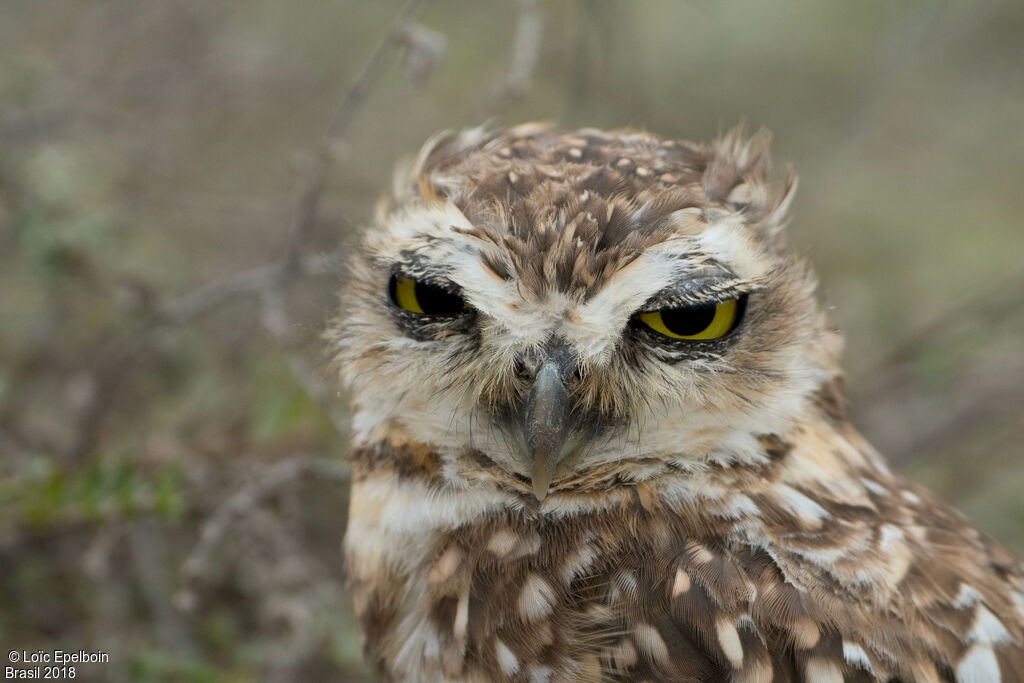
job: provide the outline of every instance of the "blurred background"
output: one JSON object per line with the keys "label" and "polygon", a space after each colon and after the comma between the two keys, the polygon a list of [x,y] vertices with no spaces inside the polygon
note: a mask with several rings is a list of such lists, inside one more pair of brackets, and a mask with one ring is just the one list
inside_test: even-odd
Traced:
{"label": "blurred background", "polygon": [[6,649],[104,650],[111,663],[79,666],[79,680],[130,681],[365,680],[358,636],[343,587],[340,547],[346,511],[346,403],[327,367],[322,331],[334,311],[341,264],[389,179],[391,166],[438,129],[549,118],[563,126],[642,127],[666,136],[708,140],[740,122],[774,131],[777,166],[793,163],[801,177],[790,241],[820,272],[822,298],[848,339],[845,361],[853,420],[896,467],[958,506],[971,521],[1024,557],[1024,52],[1024,6],[1018,1],[866,0],[862,2],[532,0],[415,2],[337,0],[294,4],[265,0],[3,0],[0,4],[0,644]]}

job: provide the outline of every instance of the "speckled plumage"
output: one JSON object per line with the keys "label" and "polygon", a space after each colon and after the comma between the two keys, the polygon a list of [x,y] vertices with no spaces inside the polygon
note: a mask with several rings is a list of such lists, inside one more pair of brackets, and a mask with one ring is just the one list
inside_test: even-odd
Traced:
{"label": "speckled plumage", "polygon": [[[477,129],[438,136],[396,178],[395,188],[352,266],[340,318],[332,332],[338,366],[354,397],[353,493],[345,547],[353,599],[365,632],[367,654],[388,679],[406,681],[953,681],[967,683],[1024,681],[1024,571],[1019,563],[940,502],[894,474],[844,417],[837,338],[817,308],[810,273],[784,246],[782,227],[795,183],[769,181],[766,136],[729,136],[713,146],[667,141],[643,133],[585,130],[567,134],[532,123],[492,133]],[[552,475],[538,489],[521,425],[534,376],[523,369],[541,353],[571,357],[566,383],[572,436]],[[736,331],[719,340],[696,344],[658,342],[628,322],[643,307],[747,296],[747,309]],[[388,301],[387,286],[394,272],[443,284],[465,299],[467,312],[451,318],[411,317]]]}

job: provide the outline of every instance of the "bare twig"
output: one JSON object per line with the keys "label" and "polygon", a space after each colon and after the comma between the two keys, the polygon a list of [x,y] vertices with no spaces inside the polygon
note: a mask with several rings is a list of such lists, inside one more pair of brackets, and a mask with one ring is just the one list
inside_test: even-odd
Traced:
{"label": "bare twig", "polygon": [[127,524],[125,537],[136,569],[134,573],[142,598],[145,602],[160,644],[165,651],[176,653],[180,656],[192,652],[194,646],[190,633],[184,626],[169,600],[171,579],[168,575],[169,553],[167,546],[167,536],[161,533],[159,522],[151,518],[143,518]]}
{"label": "bare twig", "polygon": [[348,432],[346,419],[331,400],[330,393],[326,384],[317,373],[313,371],[305,359],[291,349],[294,343],[293,327],[280,288],[271,288],[261,292],[262,312],[261,319],[263,326],[280,345],[288,369],[297,383],[311,400],[322,407],[340,435]]}
{"label": "bare twig", "polygon": [[483,118],[488,118],[523,97],[530,88],[540,55],[544,25],[544,16],[538,0],[520,0],[518,4],[519,8],[511,54],[505,74],[497,83],[482,107]]}
{"label": "bare twig", "polygon": [[283,261],[262,266],[217,280],[192,290],[161,305],[144,317],[122,328],[103,345],[95,357],[86,380],[90,388],[89,397],[77,413],[70,443],[63,452],[66,460],[75,461],[91,450],[99,437],[104,418],[112,403],[110,398],[127,371],[133,366],[133,362],[150,351],[150,345],[146,343],[153,332],[166,326],[182,324],[236,300],[239,296],[259,296],[273,289],[282,287],[299,275],[320,276],[336,273],[337,254],[302,256],[298,262],[298,269],[289,269]]}
{"label": "bare twig", "polygon": [[519,13],[510,66],[506,79],[506,87],[511,94],[521,96],[530,86],[539,59],[543,32],[543,14],[536,0],[519,0]]}
{"label": "bare twig", "polygon": [[1020,406],[1024,400],[1024,391],[1017,385],[995,388],[975,401],[963,406],[935,423],[933,428],[915,432],[906,447],[897,453],[887,453],[890,461],[901,464],[941,451],[979,432],[992,430],[1000,425],[1013,425],[1016,412],[1011,406]]}
{"label": "bare twig", "polygon": [[[998,320],[1005,320],[1009,314],[1024,312],[1024,273],[1001,281],[998,285],[942,311],[895,344],[867,370],[851,382],[852,418],[863,425],[877,424],[880,415],[898,404],[902,413],[913,416],[914,412],[907,402],[924,400],[924,390],[907,381],[914,376],[908,366],[929,349],[955,338],[956,332],[986,323],[988,329]],[[1004,367],[1001,362],[1000,370],[979,382],[966,387],[961,376],[954,401],[947,403],[940,418],[909,427],[903,422],[898,435],[885,451],[891,462],[902,463],[953,445],[960,440],[1001,423],[1012,420],[1024,394],[1013,377],[1020,377],[1019,367]]]}
{"label": "bare twig", "polygon": [[160,325],[182,323],[206,313],[242,295],[260,295],[271,289],[279,288],[298,276],[321,276],[334,274],[340,256],[336,253],[311,255],[301,255],[295,267],[288,266],[285,261],[271,263],[225,277],[203,285],[175,298],[162,306],[153,323]]}
{"label": "bare twig", "polygon": [[400,41],[403,53],[403,65],[407,76],[414,85],[421,86],[427,81],[444,56],[447,46],[445,35],[419,24],[410,23],[402,27],[396,39]]}
{"label": "bare twig", "polygon": [[332,396],[328,386],[303,357],[294,353],[286,353],[285,358],[287,366],[293,377],[309,398],[323,408],[331,422],[339,434],[345,435],[349,433],[348,417],[336,407],[336,402],[331,400]]}
{"label": "bare twig", "polygon": [[423,0],[407,0],[399,13],[392,22],[387,33],[374,48],[364,66],[342,96],[319,145],[301,194],[293,224],[293,236],[284,264],[287,271],[296,270],[303,250],[308,243],[316,223],[320,202],[331,160],[331,148],[347,133],[360,107],[383,68],[386,56],[400,44],[399,38],[407,24]]}
{"label": "bare twig", "polygon": [[344,482],[348,480],[348,469],[343,463],[326,461],[307,456],[291,458],[280,462],[261,471],[255,480],[226,499],[215,511],[200,530],[199,541],[181,567],[186,581],[193,581],[205,575],[212,554],[219,545],[235,519],[254,507],[283,486],[304,476],[310,476],[331,481]]}
{"label": "bare twig", "polygon": [[[291,242],[283,260],[208,283],[159,307],[149,315],[118,333],[100,350],[92,372],[93,396],[78,413],[70,445],[65,452],[67,459],[76,460],[91,449],[98,438],[111,392],[121,380],[126,366],[125,360],[140,352],[139,344],[151,331],[164,325],[181,323],[207,312],[242,295],[258,295],[261,299],[264,326],[280,341],[287,341],[288,322],[281,289],[301,274],[321,274],[328,259],[304,255],[316,223],[320,202],[331,160],[330,150],[347,132],[372,86],[380,78],[387,55],[407,42],[403,37],[408,30],[407,24],[423,0],[407,0],[386,34],[376,45],[364,66],[343,94],[317,149],[314,160],[300,195],[293,223]],[[305,388],[312,373],[305,373],[301,379]],[[310,396],[325,396],[326,392],[315,389]],[[327,409],[337,423],[335,413],[328,405]]]}
{"label": "bare twig", "polygon": [[859,393],[858,401],[871,401],[876,392],[887,391],[893,368],[900,366],[916,356],[937,339],[946,339],[949,331],[966,323],[1005,317],[1007,311],[1020,310],[1024,302],[1024,273],[1001,281],[994,287],[940,312],[894,345],[868,369],[861,373],[861,379],[854,384],[863,386]]}

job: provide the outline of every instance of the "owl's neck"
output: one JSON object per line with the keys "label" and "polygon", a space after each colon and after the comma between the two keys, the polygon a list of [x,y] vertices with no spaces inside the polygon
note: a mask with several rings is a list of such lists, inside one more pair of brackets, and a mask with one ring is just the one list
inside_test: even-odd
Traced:
{"label": "owl's neck", "polygon": [[770,432],[757,428],[731,433],[731,442],[739,445],[732,451],[721,447],[700,461],[689,455],[677,457],[638,455],[630,448],[615,460],[601,462],[556,480],[548,497],[541,503],[535,499],[525,478],[510,475],[480,450],[467,449],[453,452],[417,440],[392,421],[355,446],[349,456],[355,482],[372,498],[383,496],[415,508],[422,504],[426,518],[442,508],[445,518],[439,524],[471,523],[473,516],[511,510],[531,518],[563,518],[657,499],[669,505],[699,505],[720,515],[735,516],[748,506],[749,496],[781,487],[787,496],[790,488],[820,487],[833,488],[851,480],[892,477],[882,460],[845,420],[836,387],[822,385],[797,417],[778,424]]}

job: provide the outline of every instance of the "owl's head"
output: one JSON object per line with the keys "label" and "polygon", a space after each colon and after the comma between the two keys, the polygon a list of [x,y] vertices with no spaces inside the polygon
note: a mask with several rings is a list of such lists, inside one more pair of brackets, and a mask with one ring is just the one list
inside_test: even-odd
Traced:
{"label": "owl's head", "polygon": [[791,176],[777,184],[767,178],[767,136],[730,135],[713,146],[663,140],[642,133],[583,130],[567,134],[533,123],[492,133],[477,129],[435,137],[396,178],[395,187],[351,267],[334,336],[339,367],[353,394],[356,443],[415,443],[438,454],[446,479],[458,486],[484,480],[543,499],[548,495],[642,480],[670,468],[674,472],[740,465],[764,457],[757,438],[783,428],[834,370],[835,343],[814,301],[812,280],[805,268],[784,250],[781,232],[795,184]]}

